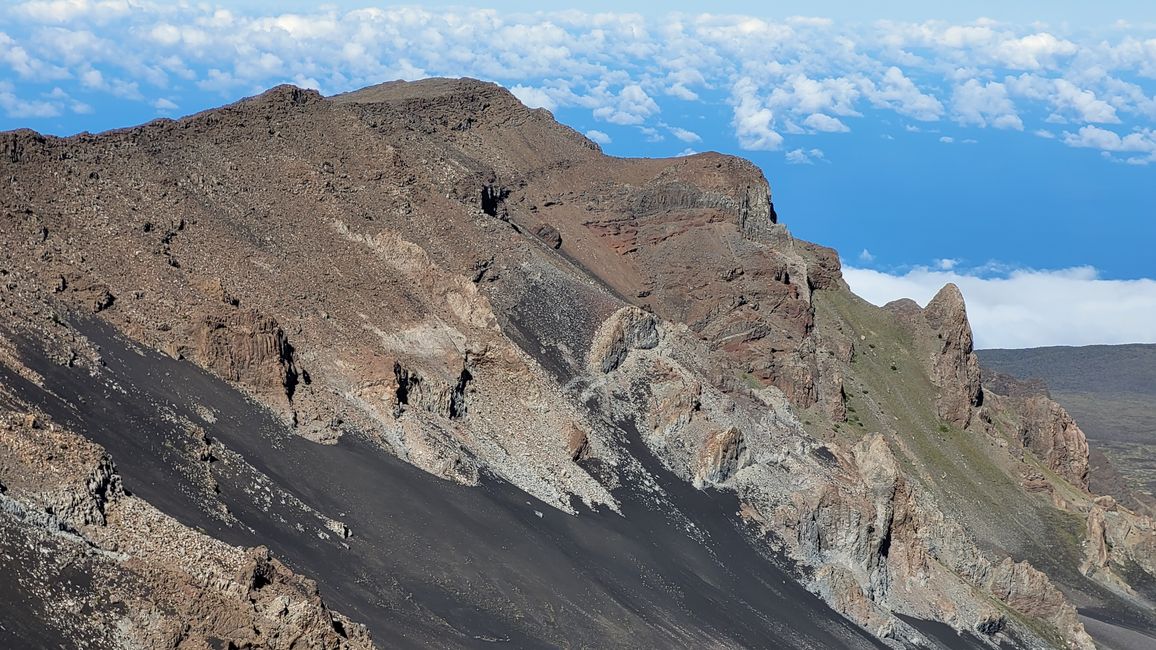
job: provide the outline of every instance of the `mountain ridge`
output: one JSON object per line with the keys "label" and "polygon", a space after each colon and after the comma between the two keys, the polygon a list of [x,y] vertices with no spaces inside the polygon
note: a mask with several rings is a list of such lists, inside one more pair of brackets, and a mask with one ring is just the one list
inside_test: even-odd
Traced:
{"label": "mountain ridge", "polygon": [[1103,346],[1058,346],[1020,350],[982,350],[978,352],[982,363],[992,371],[1038,380],[1052,397],[1072,413],[1087,433],[1102,480],[1099,491],[1116,497],[1133,508],[1150,513],[1156,511],[1156,477],[1150,465],[1151,446],[1156,437],[1156,416],[1150,407],[1156,391],[1156,344],[1126,344]]}
{"label": "mountain ridge", "polygon": [[[846,290],[835,251],[794,239],[777,217],[764,174],[748,161],[713,153],[670,159],[619,159],[494,85],[465,79],[385,84],[331,99],[285,85],[215,111],[94,136],[54,139],[13,131],[0,138],[13,192],[1,204],[5,224],[1,405],[13,414],[6,438],[14,446],[45,425],[132,457],[131,439],[87,411],[88,399],[128,412],[117,386],[141,399],[138,428],[156,440],[121,470],[135,481],[158,471],[188,494],[168,511],[196,538],[192,523],[247,547],[267,536],[293,570],[318,579],[324,596],[366,620],[342,619],[287,576],[275,583],[302,618],[229,600],[248,579],[223,579],[221,612],[260,618],[260,644],[288,648],[277,631],[296,626],[332,648],[371,643],[354,621],[373,625],[376,642],[475,644],[488,638],[547,646],[589,627],[588,644],[616,646],[631,638],[676,644],[756,645],[770,637],[788,645],[943,643],[922,620],[947,622],[974,645],[1092,647],[1075,605],[1115,607],[1120,621],[1145,629],[1143,576],[1152,573],[1152,521],[1087,492],[1084,434],[1057,405],[982,392],[962,296],[950,287],[926,308],[872,308]],[[433,486],[401,466],[445,482],[411,494],[440,494],[436,531],[488,540],[474,554],[460,542],[441,555],[418,553],[421,514],[388,514],[389,500],[369,499],[374,471],[406,486]],[[32,460],[1,467],[7,498],[34,508],[54,489],[74,501],[96,498],[87,487],[52,483]],[[621,565],[575,522],[553,529],[554,517],[610,522],[638,565]],[[503,553],[519,535],[568,578],[554,589]],[[146,616],[149,600],[137,598],[119,620],[139,640],[182,621],[181,611]],[[342,488],[298,477],[311,460],[337,476],[350,452],[374,469]],[[131,544],[131,530],[85,517],[66,524],[99,548]],[[794,622],[759,605],[761,589],[809,604]],[[659,563],[648,530],[664,532],[691,570]],[[374,562],[392,539],[405,539],[422,566]],[[718,540],[758,568],[740,579],[707,540]],[[352,583],[315,549],[368,563]],[[224,626],[164,638],[171,647],[229,635]],[[194,388],[153,394],[148,377],[175,376]],[[261,514],[262,497],[244,485],[263,485],[285,524]],[[456,517],[472,508],[501,514],[502,527]],[[140,508],[139,497],[115,493],[111,508]],[[261,436],[245,437],[245,421],[264,422]],[[169,499],[160,487],[139,492],[159,504]],[[157,558],[138,553],[145,582]],[[1051,549],[1037,544],[1040,535],[1059,535]],[[281,602],[258,585],[256,601]]]}

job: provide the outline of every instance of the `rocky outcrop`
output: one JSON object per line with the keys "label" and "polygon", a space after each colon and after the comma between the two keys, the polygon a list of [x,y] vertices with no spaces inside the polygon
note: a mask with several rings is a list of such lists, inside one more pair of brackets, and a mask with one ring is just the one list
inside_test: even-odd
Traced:
{"label": "rocky outcrop", "polygon": [[742,433],[737,429],[732,427],[724,430],[713,431],[708,434],[698,456],[697,468],[694,473],[694,484],[698,487],[708,484],[722,484],[737,471],[750,462],[749,453],[745,446]]}
{"label": "rocky outcrop", "polygon": [[298,382],[298,373],[294,363],[294,351],[285,334],[275,319],[262,315],[251,309],[234,309],[205,315],[194,328],[188,355],[200,365],[222,377],[257,391],[280,395],[291,401]]}
{"label": "rocky outcrop", "polygon": [[548,224],[543,224],[534,229],[534,234],[552,249],[559,249],[562,245],[562,238],[556,228]]}
{"label": "rocky outcrop", "polygon": [[1150,585],[1156,580],[1156,522],[1151,517],[1133,512],[1120,506],[1111,496],[1102,496],[1095,499],[1087,513],[1084,546],[1084,560],[1080,567],[1082,573],[1133,599],[1151,603],[1156,596]]}
{"label": "rocky outcrop", "polygon": [[1034,395],[1023,400],[1018,410],[1022,415],[1019,433],[1023,446],[1031,451],[1051,469],[1077,487],[1084,489],[1088,488],[1089,449],[1087,440],[1083,432],[1069,415],[1060,405],[1044,395]]}
{"label": "rocky outcrop", "polygon": [[836,290],[844,287],[841,269],[841,263],[838,253],[834,249],[808,242],[799,242],[807,261],[807,281],[812,290]]}
{"label": "rocky outcrop", "polygon": [[658,344],[659,335],[654,317],[637,308],[624,307],[604,322],[596,334],[587,357],[589,367],[603,373],[611,372],[620,366],[632,349],[651,349]]}
{"label": "rocky outcrop", "polygon": [[1090,650],[1096,646],[1080,623],[1076,609],[1052,583],[1046,575],[1025,562],[1015,562],[1008,558],[993,566],[981,562],[973,569],[964,574],[972,578],[974,584],[988,591],[1010,607],[1023,614],[1050,623],[1058,629],[1069,646]]}
{"label": "rocky outcrop", "polygon": [[770,199],[769,187],[761,171],[749,162],[731,158],[712,161],[685,160],[671,166],[652,182],[633,194],[628,203],[628,212],[636,218],[679,210],[719,210],[735,218],[740,231],[748,238],[755,241],[765,241],[771,237],[778,218]]}
{"label": "rocky outcrop", "polygon": [[393,382],[391,387],[393,398],[393,413],[398,417],[408,410],[415,408],[450,419],[465,417],[468,407],[468,387],[474,376],[465,364],[457,375],[456,381],[440,381],[435,378],[425,378],[416,371],[405,367],[398,360],[393,367]]}
{"label": "rocky outcrop", "polygon": [[937,407],[940,418],[962,428],[967,427],[971,422],[974,408],[982,404],[983,397],[978,360],[973,353],[973,338],[962,295],[955,284],[948,284],[935,295],[922,312],[935,338],[933,342],[932,380],[939,390]]}
{"label": "rocky outcrop", "polygon": [[[41,550],[24,570],[49,577],[63,571],[89,571],[104,577],[89,584],[88,591],[67,594],[77,607],[71,625],[98,639],[107,635],[122,647],[176,648],[211,647],[215,644],[271,650],[310,648],[355,650],[375,647],[364,627],[328,609],[313,582],[296,575],[262,548],[245,550],[231,547],[182,525],[124,491],[114,464],[102,449],[39,415],[18,416],[0,407],[0,449],[3,453],[0,469],[0,518],[16,518],[32,528],[25,533],[40,541]],[[35,597],[53,604],[66,595],[53,592],[59,586],[51,579]],[[46,460],[53,471],[43,471]]]}

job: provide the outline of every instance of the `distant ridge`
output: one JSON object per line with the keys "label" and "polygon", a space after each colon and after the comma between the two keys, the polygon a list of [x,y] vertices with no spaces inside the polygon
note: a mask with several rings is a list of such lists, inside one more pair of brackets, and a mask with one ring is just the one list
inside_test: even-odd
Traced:
{"label": "distant ridge", "polygon": [[1107,456],[1113,467],[1105,467],[1103,460],[1099,464],[1106,472],[1099,475],[1105,484],[1098,484],[1094,467],[1091,483],[1104,491],[1121,477],[1132,487],[1144,493],[1140,495],[1150,509],[1156,502],[1151,496],[1156,492],[1156,399],[1156,344],[1124,344],[1120,345],[1058,346],[1024,349],[994,349],[977,351],[983,369],[1027,380],[1038,379],[1045,383],[1051,396],[1068,410],[1084,430],[1093,448],[1093,466],[1099,453]]}

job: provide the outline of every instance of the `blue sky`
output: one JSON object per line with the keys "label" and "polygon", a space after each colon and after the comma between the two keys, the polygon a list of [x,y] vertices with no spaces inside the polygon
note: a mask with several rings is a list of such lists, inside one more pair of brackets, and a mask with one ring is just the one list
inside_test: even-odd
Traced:
{"label": "blue sky", "polygon": [[1142,2],[1050,2],[1044,10],[1006,2],[934,3],[712,2],[706,15],[697,3],[583,2],[580,9],[535,10],[541,3],[402,5],[367,2],[155,2],[128,0],[36,0],[0,6],[0,130],[27,127],[54,134],[95,131],[196,112],[287,82],[335,93],[391,79],[467,75],[501,82],[529,105],[545,107],[616,155],[663,157],[711,149],[748,157],[765,169],[780,216],[796,235],[840,250],[852,288],[875,303],[906,295],[924,301],[947,280],[962,286],[980,345],[1003,346],[1156,341],[1156,191],[1156,21]]}

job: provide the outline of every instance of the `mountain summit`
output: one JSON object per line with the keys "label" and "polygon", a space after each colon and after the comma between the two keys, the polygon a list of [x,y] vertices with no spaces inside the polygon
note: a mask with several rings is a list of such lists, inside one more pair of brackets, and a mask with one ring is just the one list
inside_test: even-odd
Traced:
{"label": "mountain summit", "polygon": [[747,160],[711,153],[668,159],[620,159],[495,85],[467,79],[387,83],[331,98],[287,85],[200,115],[101,134],[52,139],[26,130],[0,134],[0,240],[0,537],[4,643],[104,647],[467,647],[503,643],[519,647],[1092,647],[1155,630],[1156,531],[1151,520],[1087,489],[1087,442],[1077,424],[1052,401],[984,392],[961,294],[949,285],[924,309],[909,300],[875,308],[847,290],[835,251],[795,239],[775,212],[766,178]]}

